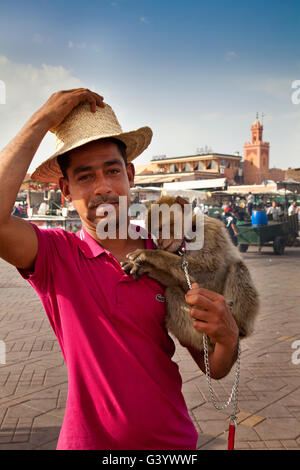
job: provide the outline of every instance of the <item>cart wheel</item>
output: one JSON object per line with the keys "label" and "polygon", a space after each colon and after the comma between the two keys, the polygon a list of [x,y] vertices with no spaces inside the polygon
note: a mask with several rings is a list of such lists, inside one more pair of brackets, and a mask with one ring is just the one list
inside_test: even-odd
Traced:
{"label": "cart wheel", "polygon": [[292,247],[294,244],[296,239],[296,235],[290,233],[287,237],[285,241],[286,246]]}
{"label": "cart wheel", "polygon": [[248,249],[249,245],[245,244],[239,244],[239,248],[238,246],[240,252],[246,252]]}
{"label": "cart wheel", "polygon": [[285,247],[285,242],[283,238],[281,237],[276,237],[273,243],[273,249],[275,254],[278,255],[283,255]]}

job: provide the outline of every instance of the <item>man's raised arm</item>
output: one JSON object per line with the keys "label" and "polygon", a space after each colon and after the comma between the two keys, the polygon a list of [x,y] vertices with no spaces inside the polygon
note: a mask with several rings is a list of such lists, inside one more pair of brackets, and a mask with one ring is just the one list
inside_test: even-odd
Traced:
{"label": "man's raised arm", "polygon": [[16,267],[27,269],[33,267],[38,248],[38,241],[34,229],[28,221],[11,215],[16,198],[31,162],[42,140],[48,131],[57,127],[72,110],[76,106],[81,102],[89,101],[92,113],[96,111],[96,106],[104,106],[102,97],[97,94],[86,89],[81,88],[72,90],[61,91],[54,93],[42,107],[32,115],[20,131],[0,153],[0,257]]}

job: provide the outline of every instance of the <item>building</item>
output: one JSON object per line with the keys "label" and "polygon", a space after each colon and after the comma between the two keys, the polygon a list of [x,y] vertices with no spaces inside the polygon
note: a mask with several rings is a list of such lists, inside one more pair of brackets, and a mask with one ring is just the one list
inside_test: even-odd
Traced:
{"label": "building", "polygon": [[207,179],[226,178],[230,184],[242,183],[242,168],[241,161],[242,157],[237,153],[233,155],[229,154],[223,154],[215,153],[173,157],[162,156],[153,158],[150,164],[137,166],[136,171],[135,184],[140,185],[147,185],[151,184],[162,185],[163,183]]}
{"label": "building", "polygon": [[282,181],[286,178],[286,173],[284,170],[275,168],[269,168],[270,148],[270,144],[263,141],[263,126],[257,118],[251,128],[251,142],[244,143],[244,184],[248,185],[255,184],[261,185],[265,180]]}
{"label": "building", "polygon": [[268,179],[269,169],[269,160],[270,144],[267,142],[263,142],[263,127],[261,123],[257,119],[251,127],[251,142],[244,143],[244,184],[261,184],[264,180]]}
{"label": "building", "polygon": [[300,168],[294,168],[296,169],[288,168],[285,172],[285,176],[287,181],[291,180],[296,182],[300,182]]}

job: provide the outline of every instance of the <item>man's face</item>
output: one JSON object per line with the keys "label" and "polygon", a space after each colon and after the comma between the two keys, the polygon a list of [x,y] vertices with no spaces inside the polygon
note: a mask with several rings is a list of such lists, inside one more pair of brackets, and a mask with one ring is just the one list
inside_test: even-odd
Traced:
{"label": "man's face", "polygon": [[130,189],[133,185],[134,175],[134,166],[130,163],[126,166],[124,161],[116,144],[112,142],[102,141],[95,141],[73,150],[70,155],[70,164],[67,171],[68,179],[60,178],[60,184],[61,190],[66,197],[70,196],[73,203],[85,227],[95,230],[97,223],[103,218],[96,214],[96,209],[101,204],[113,204],[115,208],[118,221],[119,209],[119,196],[127,196],[127,209],[130,204]]}

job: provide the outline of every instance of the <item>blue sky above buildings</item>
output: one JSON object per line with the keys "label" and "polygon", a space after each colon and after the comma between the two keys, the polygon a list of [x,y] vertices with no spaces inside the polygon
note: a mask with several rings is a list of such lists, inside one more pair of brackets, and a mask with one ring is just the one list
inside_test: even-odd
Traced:
{"label": "blue sky above buildings", "polygon": [[[256,112],[264,113],[264,140],[271,142],[270,165],[283,168],[300,166],[300,105],[292,104],[292,82],[300,79],[300,2],[296,0],[268,0],[264,2],[243,0],[191,1],[107,0],[62,2],[45,0],[4,2],[0,3],[0,80],[4,81],[7,89],[6,104],[0,106],[1,135],[0,146],[4,146],[18,131],[27,118],[56,90],[84,86],[91,88],[104,96],[106,101],[113,106],[125,131],[145,124],[153,128],[154,136],[150,147],[136,163],[148,162],[153,155],[164,154],[171,156],[190,154],[207,145],[220,153],[243,152],[243,144],[250,139],[250,127],[256,117]],[[47,136],[35,157],[31,169],[44,157],[52,154],[52,136]]]}

